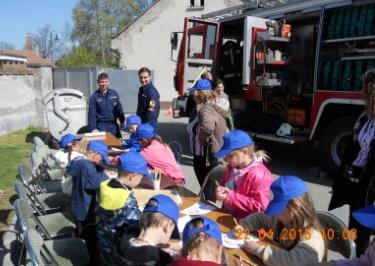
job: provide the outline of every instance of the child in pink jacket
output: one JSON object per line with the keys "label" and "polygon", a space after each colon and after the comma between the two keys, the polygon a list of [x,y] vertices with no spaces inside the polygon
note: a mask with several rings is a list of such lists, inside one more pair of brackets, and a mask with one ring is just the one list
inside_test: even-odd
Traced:
{"label": "child in pink jacket", "polygon": [[234,130],[224,135],[224,143],[222,147],[216,154],[217,158],[224,158],[228,165],[219,186],[216,189],[216,199],[223,201],[223,209],[227,212],[231,213],[235,218],[242,218],[252,213],[264,211],[268,205],[270,200],[270,186],[273,180],[270,172],[263,163],[263,159],[267,158],[266,154],[262,151],[255,151],[254,143],[250,136],[245,132],[240,130]]}
{"label": "child in pink jacket", "polygon": [[177,185],[183,184],[185,179],[184,175],[180,166],[177,162],[175,158],[174,154],[168,145],[162,142],[160,138],[155,133],[154,129],[151,125],[147,124],[141,124],[137,129],[137,130],[134,134],[133,138],[139,142],[141,146],[141,155],[146,159],[147,163],[152,169],[160,171],[162,175],[163,175],[173,180]]}

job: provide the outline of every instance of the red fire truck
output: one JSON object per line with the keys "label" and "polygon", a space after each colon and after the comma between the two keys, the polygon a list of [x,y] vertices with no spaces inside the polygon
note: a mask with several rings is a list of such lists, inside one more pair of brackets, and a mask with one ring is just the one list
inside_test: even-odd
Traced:
{"label": "red fire truck", "polygon": [[[210,69],[215,76],[224,80],[226,93],[230,96],[230,101],[236,127],[248,130],[257,138],[291,144],[300,144],[314,141],[318,142],[322,167],[328,170],[337,169],[344,140],[349,136],[356,118],[364,109],[364,102],[361,90],[361,75],[368,69],[375,67],[375,1],[335,0],[302,0],[260,1],[207,14],[199,18],[186,18],[178,52],[175,81],[175,88],[179,95],[173,102],[173,110],[181,115],[189,115],[194,106],[191,96],[187,95],[187,90],[205,69]],[[294,129],[286,135],[275,134],[282,123],[288,123]],[[171,33],[172,49],[177,49],[178,33]]]}

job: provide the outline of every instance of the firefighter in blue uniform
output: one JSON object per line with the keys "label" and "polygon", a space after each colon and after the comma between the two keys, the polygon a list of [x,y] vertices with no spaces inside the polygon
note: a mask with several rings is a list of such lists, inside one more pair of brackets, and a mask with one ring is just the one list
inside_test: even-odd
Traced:
{"label": "firefighter in blue uniform", "polygon": [[124,124],[125,118],[123,110],[118,93],[115,90],[108,88],[109,82],[108,73],[102,73],[98,75],[97,84],[98,82],[98,90],[94,92],[90,99],[89,105],[88,122],[88,126],[90,131],[94,132],[101,131],[110,132],[115,136],[119,138],[121,137],[119,126],[117,123],[118,118],[122,126],[123,122]]}
{"label": "firefighter in blue uniform", "polygon": [[157,120],[159,116],[160,108],[160,97],[159,93],[156,89],[151,82],[151,72],[147,67],[142,67],[138,72],[139,80],[141,84],[138,94],[138,98],[137,115],[141,117],[142,123],[147,123],[154,127],[155,131],[158,129],[158,124]]}

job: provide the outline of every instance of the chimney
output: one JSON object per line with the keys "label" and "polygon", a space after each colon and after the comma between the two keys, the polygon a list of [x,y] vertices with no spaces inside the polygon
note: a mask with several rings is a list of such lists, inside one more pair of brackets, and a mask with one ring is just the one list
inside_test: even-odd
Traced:
{"label": "chimney", "polygon": [[29,33],[27,33],[25,37],[25,44],[24,46],[25,50],[33,50],[32,37],[33,36]]}

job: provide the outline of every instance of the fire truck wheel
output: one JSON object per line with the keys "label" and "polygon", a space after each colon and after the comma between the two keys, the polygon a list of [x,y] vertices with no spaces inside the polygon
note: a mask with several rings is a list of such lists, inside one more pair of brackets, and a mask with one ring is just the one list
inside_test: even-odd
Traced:
{"label": "fire truck wheel", "polygon": [[325,170],[331,175],[336,175],[338,171],[339,167],[341,163],[341,158],[345,145],[352,133],[353,128],[356,118],[354,117],[345,117],[332,122],[323,130],[320,138],[319,147],[319,152],[321,160],[321,167]]}

